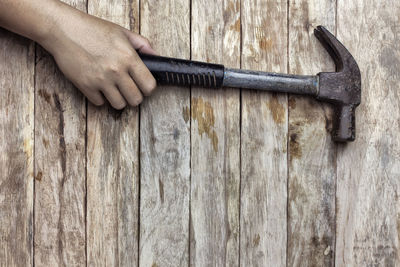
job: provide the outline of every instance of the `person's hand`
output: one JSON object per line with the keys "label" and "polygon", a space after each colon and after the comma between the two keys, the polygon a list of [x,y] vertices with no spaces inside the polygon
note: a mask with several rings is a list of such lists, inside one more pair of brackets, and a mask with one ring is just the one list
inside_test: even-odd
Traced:
{"label": "person's hand", "polygon": [[40,43],[53,55],[60,69],[69,80],[95,105],[102,105],[105,97],[115,109],[122,109],[128,104],[134,106],[140,104],[144,95],[150,95],[156,86],[156,81],[142,61],[135,50],[150,54],[155,54],[147,39],[141,36],[115,24],[84,13],[62,4],[60,14],[55,24]]}

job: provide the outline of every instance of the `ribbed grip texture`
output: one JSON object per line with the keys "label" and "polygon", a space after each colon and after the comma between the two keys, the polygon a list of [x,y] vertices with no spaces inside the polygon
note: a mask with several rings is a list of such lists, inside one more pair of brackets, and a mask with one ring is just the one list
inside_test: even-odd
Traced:
{"label": "ribbed grip texture", "polygon": [[157,56],[142,54],[139,55],[144,63],[152,73],[159,84],[183,86],[195,86],[211,88],[219,88],[223,86],[224,70],[224,65],[206,63],[180,59]]}

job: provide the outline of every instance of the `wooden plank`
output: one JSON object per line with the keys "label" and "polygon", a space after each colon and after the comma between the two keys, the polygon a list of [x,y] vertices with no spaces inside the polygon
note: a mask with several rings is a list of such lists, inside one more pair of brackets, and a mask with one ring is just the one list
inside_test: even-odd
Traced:
{"label": "wooden plank", "polygon": [[[331,110],[329,106],[318,102],[313,99],[303,97],[289,96],[289,148],[288,207],[288,241],[287,262],[288,266],[334,266],[335,218],[336,147],[331,138],[330,132],[331,122]],[[330,31],[335,32],[335,18],[336,2],[328,0],[324,1],[314,1],[298,0],[289,2],[289,72],[294,74],[313,75],[321,71],[335,71],[333,62],[313,34],[314,28],[319,25],[325,25]]]}
{"label": "wooden plank", "polygon": [[[127,107],[122,111],[117,111],[109,106],[99,108],[89,103],[88,108],[88,123],[87,174],[87,245],[88,265],[125,266],[135,266],[138,262],[138,237],[139,177],[139,127],[138,108]],[[88,13],[116,23],[131,30],[138,31],[139,1],[118,0],[114,1],[103,0],[99,1],[89,0]]]}
{"label": "wooden plank", "polygon": [[362,102],[356,114],[357,132],[356,142],[340,147],[338,153],[337,170],[338,174],[337,189],[337,221],[336,262],[337,266],[400,266],[400,203],[399,199],[400,183],[400,138],[399,134],[400,124],[399,86],[400,80],[400,29],[399,24],[400,2],[395,0],[382,1],[374,0],[359,0],[346,2],[338,1],[338,37],[349,50],[358,62],[362,76]]}
{"label": "wooden plank", "polygon": [[[240,263],[244,266],[282,266],[286,264],[286,256],[287,190],[287,96],[255,91],[243,91],[242,96],[241,160],[241,181],[240,248]],[[279,1],[263,0],[257,1],[243,0],[241,4],[242,38],[242,68],[278,72],[287,72],[287,1]]]}
{"label": "wooden plank", "polygon": [[[57,67],[52,57],[45,51],[37,45],[35,80],[35,198],[35,266],[84,265],[86,261],[85,248],[86,239],[85,234],[85,145],[86,115],[85,100],[83,96],[63,75]],[[83,11],[86,7],[86,1],[65,1]]]}
{"label": "wooden plank", "polygon": [[[189,119],[190,103],[190,92],[188,88],[161,87],[149,98],[145,99],[141,107],[141,120],[140,137],[141,149],[140,226],[139,262],[140,266],[187,266],[189,261],[189,198],[190,176],[190,123]],[[153,0],[142,0],[141,5],[141,33],[150,39],[157,51],[162,55],[183,58],[190,58],[190,0],[182,0],[161,1]]]}
{"label": "wooden plank", "polygon": [[[191,179],[190,246],[190,264],[196,266],[239,266],[239,210],[240,162],[240,91],[236,89],[220,90],[193,88],[191,98],[191,166],[192,174]],[[205,0],[192,0],[192,59],[219,63],[232,68],[240,68],[240,0],[228,0],[217,2]]]}
{"label": "wooden plank", "polygon": [[0,28],[0,152],[0,263],[4,266],[33,266],[33,197],[34,163],[34,90],[34,45],[31,41],[11,33]]}

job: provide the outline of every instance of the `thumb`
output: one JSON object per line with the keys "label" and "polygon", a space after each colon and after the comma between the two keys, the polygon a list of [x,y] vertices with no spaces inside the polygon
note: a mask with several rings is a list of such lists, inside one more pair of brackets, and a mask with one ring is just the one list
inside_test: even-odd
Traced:
{"label": "thumb", "polygon": [[157,55],[157,52],[152,48],[148,39],[136,33],[134,33],[130,31],[126,31],[126,32],[128,39],[135,50],[137,50],[142,53],[146,54]]}

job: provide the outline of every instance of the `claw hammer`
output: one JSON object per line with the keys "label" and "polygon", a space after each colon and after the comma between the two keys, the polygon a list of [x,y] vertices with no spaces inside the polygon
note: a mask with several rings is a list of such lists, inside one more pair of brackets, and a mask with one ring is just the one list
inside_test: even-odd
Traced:
{"label": "claw hammer", "polygon": [[314,31],[315,35],[333,59],[336,65],[336,72],[322,72],[312,76],[283,74],[237,69],[226,68],[222,65],[150,55],[140,54],[142,60],[152,73],[158,84],[182,86],[196,86],[210,88],[216,88],[228,87],[250,89],[284,93],[289,93],[312,96],[318,100],[330,103],[334,106],[332,139],[337,142],[355,141],[355,110],[361,100],[361,76],[359,68],[355,60],[348,50],[337,40],[335,36],[322,26],[318,26]]}

